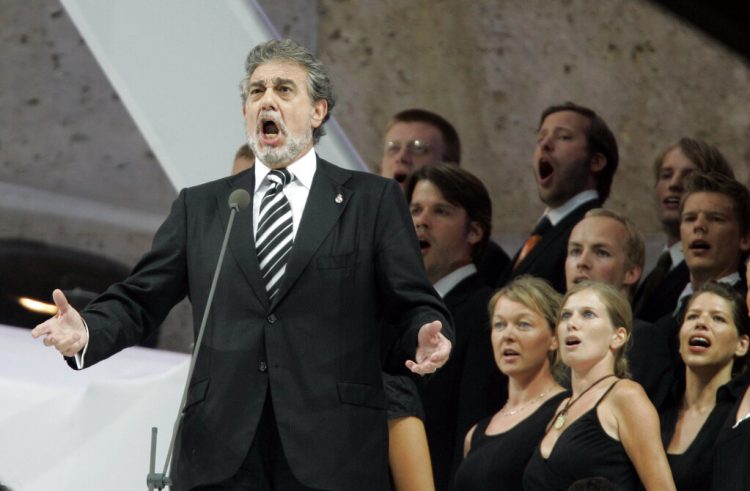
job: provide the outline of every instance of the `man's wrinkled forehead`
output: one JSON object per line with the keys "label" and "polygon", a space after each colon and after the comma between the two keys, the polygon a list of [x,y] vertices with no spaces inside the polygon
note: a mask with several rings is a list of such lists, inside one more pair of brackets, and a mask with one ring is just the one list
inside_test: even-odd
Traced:
{"label": "man's wrinkled forehead", "polygon": [[304,66],[294,61],[282,60],[271,60],[260,64],[253,70],[249,78],[249,86],[259,88],[279,87],[285,83],[292,85],[294,89],[298,90],[310,95],[310,90],[308,82],[308,71]]}

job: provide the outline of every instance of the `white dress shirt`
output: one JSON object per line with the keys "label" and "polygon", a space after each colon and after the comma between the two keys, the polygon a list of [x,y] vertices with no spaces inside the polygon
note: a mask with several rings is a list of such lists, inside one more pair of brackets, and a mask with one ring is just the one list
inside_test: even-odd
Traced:
{"label": "white dress shirt", "polygon": [[[313,147],[306,153],[286,168],[292,174],[293,180],[282,189],[290,204],[293,216],[293,239],[295,238],[302,216],[317,166],[316,154]],[[265,177],[272,170],[256,158],[254,167],[255,177],[255,184],[253,204],[253,221],[254,233],[257,237],[258,220],[261,200],[270,186],[270,182]]]}

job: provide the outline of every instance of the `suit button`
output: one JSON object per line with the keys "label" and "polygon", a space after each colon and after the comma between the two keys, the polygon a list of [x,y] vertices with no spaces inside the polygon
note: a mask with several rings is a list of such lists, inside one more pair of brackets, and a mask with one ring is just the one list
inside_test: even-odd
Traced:
{"label": "suit button", "polygon": [[277,320],[276,316],[273,314],[272,314],[267,317],[268,324],[274,324]]}
{"label": "suit button", "polygon": [[258,370],[263,373],[267,372],[268,367],[266,362],[261,361],[258,365]]}

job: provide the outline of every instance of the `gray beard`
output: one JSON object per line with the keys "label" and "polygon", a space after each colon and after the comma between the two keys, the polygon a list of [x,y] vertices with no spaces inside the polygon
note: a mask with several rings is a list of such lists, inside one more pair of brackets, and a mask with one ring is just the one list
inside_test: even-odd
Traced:
{"label": "gray beard", "polygon": [[248,143],[257,158],[268,167],[273,168],[281,168],[292,163],[293,159],[298,156],[306,148],[312,144],[312,130],[310,129],[300,138],[295,138],[288,134],[285,144],[280,147],[273,147],[259,148],[257,134],[254,134],[248,138]]}

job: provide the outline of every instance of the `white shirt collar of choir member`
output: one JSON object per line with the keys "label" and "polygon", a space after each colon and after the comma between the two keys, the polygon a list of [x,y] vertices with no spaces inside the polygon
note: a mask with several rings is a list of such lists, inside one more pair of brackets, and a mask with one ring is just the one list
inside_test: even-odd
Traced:
{"label": "white shirt collar of choir member", "polygon": [[438,294],[443,298],[457,285],[466,278],[478,271],[474,263],[471,263],[458,268],[439,280],[433,285]]}
{"label": "white shirt collar of choir member", "polygon": [[561,206],[553,209],[547,208],[544,213],[549,219],[552,225],[555,226],[574,210],[584,203],[599,198],[599,193],[595,190],[585,190],[574,196]]}

